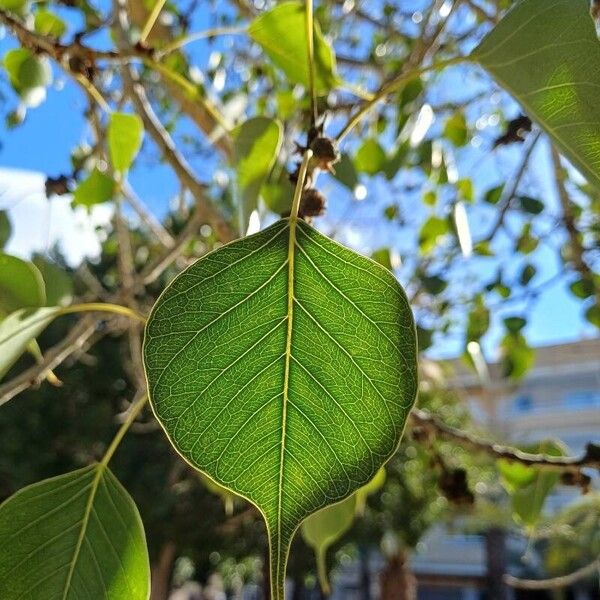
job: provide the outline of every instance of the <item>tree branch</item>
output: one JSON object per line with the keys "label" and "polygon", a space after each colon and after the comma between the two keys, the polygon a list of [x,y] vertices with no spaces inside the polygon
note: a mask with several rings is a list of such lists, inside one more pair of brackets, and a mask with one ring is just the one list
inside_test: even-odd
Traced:
{"label": "tree branch", "polygon": [[522,579],[509,575],[504,575],[504,582],[511,587],[520,589],[539,590],[563,588],[584,579],[600,574],[600,558],[568,575],[540,580]]}
{"label": "tree branch", "polygon": [[414,408],[410,415],[413,422],[417,425],[432,429],[443,437],[451,439],[461,444],[486,453],[497,459],[504,459],[526,465],[565,470],[579,469],[585,467],[600,469],[600,446],[591,442],[587,444],[585,453],[578,457],[558,457],[541,454],[527,453],[515,448],[495,443],[478,437],[470,433],[449,425],[435,415],[424,410]]}
{"label": "tree branch", "polygon": [[86,316],[77,323],[67,336],[45,353],[42,362],[27,369],[8,382],[0,385],[0,407],[30,387],[40,385],[48,372],[56,368],[70,356],[81,349],[96,331],[97,318],[90,316]]}
{"label": "tree branch", "polygon": [[555,146],[551,145],[551,155],[558,195],[562,212],[562,219],[567,233],[572,254],[572,262],[575,269],[581,276],[585,280],[589,281],[593,287],[596,303],[600,308],[600,287],[595,284],[593,271],[587,262],[585,256],[585,250],[581,241],[580,233],[578,229],[571,199],[565,185],[566,179],[566,174],[561,162],[560,156]]}

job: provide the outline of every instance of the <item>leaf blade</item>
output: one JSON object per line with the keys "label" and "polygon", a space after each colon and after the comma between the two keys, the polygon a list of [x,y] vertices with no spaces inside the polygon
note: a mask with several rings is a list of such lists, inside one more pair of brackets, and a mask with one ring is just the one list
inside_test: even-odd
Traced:
{"label": "leaf blade", "polygon": [[3,542],[0,552],[0,595],[7,600],[14,600],[43,587],[45,596],[60,597],[64,600],[85,597],[103,598],[116,600],[125,597],[135,600],[146,600],[149,595],[149,564],[141,520],[133,501],[112,473],[103,465],[93,465],[67,474],[51,478],[23,488],[0,505],[0,538]]}
{"label": "leaf blade", "polygon": [[560,0],[550,3],[545,0],[525,0],[515,5],[469,57],[480,64],[523,105],[528,115],[537,121],[552,138],[568,159],[596,186],[600,186],[600,109],[596,100],[597,90],[600,86],[600,74],[596,66],[600,61],[600,45],[589,12],[586,0]]}
{"label": "leaf blade", "polygon": [[[281,598],[288,548],[301,521],[316,510],[344,498],[371,479],[396,448],[416,392],[416,339],[412,315],[403,291],[391,273],[374,262],[336,244],[306,224],[286,219],[255,235],[231,243],[203,258],[174,280],[151,311],[144,341],[144,356],[152,408],[174,447],[188,463],[257,506],[265,518],[270,536],[274,598]],[[341,304],[345,307],[345,320],[331,307]]]}

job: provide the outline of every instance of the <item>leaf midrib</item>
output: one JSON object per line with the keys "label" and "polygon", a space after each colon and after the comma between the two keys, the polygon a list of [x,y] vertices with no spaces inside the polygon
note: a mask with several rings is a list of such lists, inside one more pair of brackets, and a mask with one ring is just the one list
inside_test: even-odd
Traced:
{"label": "leaf midrib", "polygon": [[280,570],[285,567],[285,560],[281,560],[282,556],[282,516],[283,494],[284,465],[286,434],[287,408],[289,396],[289,384],[293,328],[294,296],[295,255],[296,239],[296,232],[298,221],[297,216],[293,215],[288,222],[289,231],[287,260],[288,266],[287,299],[287,329],[285,355],[285,363],[281,431],[279,478],[277,510],[277,574],[276,581],[280,581]]}

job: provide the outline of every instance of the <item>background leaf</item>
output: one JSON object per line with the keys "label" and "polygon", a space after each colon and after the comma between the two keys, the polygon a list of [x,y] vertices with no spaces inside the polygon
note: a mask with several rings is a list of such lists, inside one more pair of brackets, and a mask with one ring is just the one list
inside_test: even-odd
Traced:
{"label": "background leaf", "polygon": [[236,180],[239,194],[241,231],[246,232],[250,215],[257,207],[261,188],[273,166],[281,146],[283,131],[279,121],[265,117],[255,117],[244,122],[232,131],[232,136],[234,143],[234,156],[233,160],[237,175]]}
{"label": "background leaf", "polygon": [[121,173],[127,171],[130,167],[138,153],[141,146],[144,132],[141,118],[137,114],[116,113],[112,113],[110,117],[107,134],[109,152],[113,168]]}
{"label": "background leaf", "polygon": [[10,313],[22,308],[33,308],[44,306],[46,301],[44,281],[39,269],[32,263],[4,253],[0,253],[0,319]]}
{"label": "background leaf", "polygon": [[322,590],[328,596],[331,591],[327,574],[326,557],[327,549],[334,543],[341,538],[344,533],[350,529],[354,520],[356,504],[356,493],[343,501],[320,510],[310,516],[302,523],[301,532],[306,543],[314,549],[317,566],[318,579]]}
{"label": "background leaf", "polygon": [[[516,520],[527,527],[532,527],[539,519],[546,499],[561,477],[558,471],[525,466],[519,463],[507,461],[503,459],[497,461],[497,467],[501,477],[501,482],[510,495],[513,513]],[[566,455],[566,449],[562,443],[552,440],[548,440],[522,447],[523,451],[530,453],[540,453],[556,457]]]}
{"label": "background leaf", "polygon": [[324,237],[302,221],[282,220],[260,233],[232,243],[199,260],[175,279],[153,308],[145,331],[144,356],[152,408],[174,446],[187,461],[219,483],[253,502],[265,516],[270,535],[273,595],[276,600],[282,599],[287,553],[295,530],[307,516],[331,503],[344,498],[369,481],[396,448],[416,392],[416,338],[411,311],[401,287],[389,271]]}
{"label": "background leaf", "polygon": [[59,17],[53,13],[45,9],[40,9],[35,13],[34,24],[35,30],[40,34],[59,38],[66,32],[67,28],[66,23]]}
{"label": "background leaf", "polygon": [[[306,31],[303,4],[299,2],[283,2],[271,10],[264,12],[251,23],[248,29],[249,36],[262,47],[264,51],[277,66],[282,69],[290,81],[294,83],[299,83],[307,87],[309,80]],[[316,91],[323,96],[337,85],[338,79],[336,72],[335,56],[332,49],[323,36],[317,21],[315,22],[314,33],[315,81]]]}
{"label": "background leaf", "polygon": [[529,117],[535,120],[550,135],[567,158],[596,186],[600,186],[600,106],[597,100],[600,83],[600,44],[590,14],[587,0],[525,0],[518,3],[484,39],[470,57],[480,64],[505,88],[512,94],[523,107]]}
{"label": "background leaf", "polygon": [[12,227],[6,211],[0,209],[0,250],[2,250],[10,237],[12,232]]}
{"label": "background leaf", "polygon": [[94,205],[113,200],[115,191],[115,183],[113,179],[96,168],[94,168],[87,178],[79,183],[74,193],[73,204],[76,206],[85,206],[90,207]]}
{"label": "background leaf", "polygon": [[48,325],[55,317],[59,309],[55,307],[35,309],[22,309],[12,313],[0,321],[0,381],[20,356],[27,350],[28,346]]}
{"label": "background leaf", "polygon": [[29,597],[62,598],[66,600],[89,598],[112,600],[145,600],[149,597],[150,579],[149,562],[141,519],[133,501],[109,469],[101,465],[94,465],[57,477],[51,478],[24,488],[5,501],[0,507],[0,597],[7,600]]}
{"label": "background leaf", "polygon": [[73,281],[67,272],[41,255],[35,255],[32,261],[39,271],[44,281],[46,297],[45,306],[64,306],[70,303],[73,297]]}

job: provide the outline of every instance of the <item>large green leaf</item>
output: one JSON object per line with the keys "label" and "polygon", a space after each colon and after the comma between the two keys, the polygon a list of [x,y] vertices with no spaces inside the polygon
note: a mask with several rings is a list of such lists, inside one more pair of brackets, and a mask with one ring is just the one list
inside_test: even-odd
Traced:
{"label": "large green leaf", "polygon": [[0,321],[0,380],[21,355],[25,352],[38,335],[42,332],[55,317],[60,309],[56,307],[34,309],[22,309],[12,313]]}
{"label": "large green leaf", "polygon": [[246,121],[232,131],[232,136],[234,143],[234,156],[233,160],[237,175],[237,188],[239,199],[241,230],[245,233],[250,215],[257,206],[261,188],[273,166],[282,141],[282,126],[278,121],[265,117],[256,117]]}
{"label": "large green leaf", "polygon": [[152,407],[169,438],[184,459],[219,483],[253,502],[265,516],[270,538],[273,600],[282,600],[287,554],[296,528],[312,512],[343,499],[370,480],[397,447],[416,392],[416,336],[411,311],[402,288],[388,270],[326,238],[301,220],[283,219],[262,232],[230,244],[202,258],[174,280],[154,306],[145,331],[144,358]]}
{"label": "large green leaf", "polygon": [[519,101],[529,116],[537,121],[574,165],[595,185],[600,186],[600,105],[597,100],[600,87],[600,44],[590,15],[588,0],[524,0],[517,4],[485,38],[470,57],[480,64]]}
{"label": "large green leaf", "polygon": [[107,135],[110,158],[114,169],[119,172],[124,172],[128,170],[140,149],[142,143],[144,130],[142,120],[138,115],[122,113],[112,113],[110,116]]}
{"label": "large green leaf", "polygon": [[94,465],[28,486],[6,500],[0,507],[0,597],[4,600],[39,598],[70,600],[92,599],[97,600],[146,600],[149,596],[149,563],[142,523],[136,507],[129,495],[108,468],[102,465]]}
{"label": "large green leaf", "polygon": [[46,299],[44,281],[38,268],[32,263],[4,253],[0,253],[0,319],[10,313],[22,308],[35,308],[45,305]]}
{"label": "large green leaf", "polygon": [[[257,17],[249,26],[248,31],[251,38],[259,44],[275,65],[282,69],[291,82],[299,83],[307,87],[309,82],[306,27],[305,25],[304,4],[295,2],[284,2]],[[315,87],[319,94],[327,94],[338,82],[334,52],[322,35],[319,25],[315,21],[314,37]]]}
{"label": "large green leaf", "polygon": [[[502,484],[510,495],[514,519],[526,527],[533,527],[540,516],[546,499],[554,487],[559,481],[560,475],[557,471],[526,466],[520,463],[502,459],[497,461],[497,466]],[[566,449],[562,443],[552,440],[548,440],[522,447],[523,451],[530,453],[540,453],[556,457],[566,455]]]}
{"label": "large green leaf", "polygon": [[356,493],[343,501],[320,510],[310,516],[302,523],[301,530],[302,536],[307,544],[314,549],[320,586],[325,595],[329,595],[331,591],[327,574],[326,555],[328,548],[339,539],[349,530],[354,520],[356,507]]}

